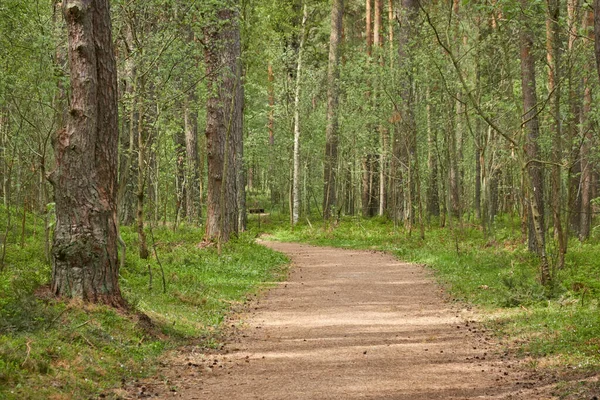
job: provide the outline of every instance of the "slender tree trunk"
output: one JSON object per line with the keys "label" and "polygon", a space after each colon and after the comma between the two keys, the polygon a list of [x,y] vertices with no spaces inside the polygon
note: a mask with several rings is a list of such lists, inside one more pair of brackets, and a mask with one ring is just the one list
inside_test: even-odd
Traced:
{"label": "slender tree trunk", "polygon": [[326,220],[330,218],[332,211],[335,211],[337,206],[336,191],[336,185],[338,154],[338,120],[339,98],[339,73],[340,51],[339,47],[342,34],[342,25],[344,4],[344,0],[333,0],[331,15],[331,26],[329,55],[328,78],[326,146],[324,169],[324,185],[323,216]]}
{"label": "slender tree trunk", "polygon": [[599,79],[600,77],[600,0],[594,0],[594,41],[595,45],[594,50],[596,62],[596,67]]}
{"label": "slender tree trunk", "polygon": [[[393,156],[395,167],[393,171],[396,190],[394,202],[395,209],[393,213],[398,217],[403,207],[405,222],[410,224],[413,214],[412,206],[415,194],[413,177],[411,176],[412,168],[412,163],[416,162],[416,123],[414,113],[414,102],[412,60],[412,42],[416,33],[416,20],[418,16],[419,4],[418,0],[401,0],[401,17],[402,21],[398,37],[398,57],[399,63],[398,68],[400,76],[400,102],[399,109],[395,110],[396,116],[392,119],[396,122],[393,150]],[[406,180],[402,175],[402,164],[408,166]],[[405,191],[399,188],[400,184],[404,187]],[[407,204],[403,204],[406,200]]]}
{"label": "slender tree trunk", "polygon": [[[187,183],[188,185],[186,167],[187,163],[186,156],[186,137],[185,126],[184,130],[175,133],[176,172],[176,177],[175,181],[176,185],[176,218],[174,227],[177,228],[182,219],[187,216],[186,200],[187,196]],[[185,117],[186,110],[184,108],[183,112]]]}
{"label": "slender tree trunk", "polygon": [[67,128],[58,135],[55,149],[57,167],[50,178],[55,188],[56,213],[57,221],[55,229],[53,250],[52,291],[58,296],[80,298],[86,301],[103,303],[118,307],[124,307],[125,303],[121,295],[118,282],[119,270],[117,243],[117,171],[118,133],[116,64],[113,51],[109,5],[108,0],[93,0],[85,2],[67,0],[64,5],[64,14],[68,31],[70,76],[72,93]]}
{"label": "slender tree trunk", "polygon": [[558,245],[558,255],[556,267],[560,270],[564,265],[566,250],[566,241],[563,231],[561,210],[563,206],[562,195],[561,169],[560,164],[562,161],[562,136],[560,106],[560,87],[556,84],[560,79],[560,35],[559,37],[560,0],[547,0],[546,34],[547,57],[548,67],[548,87],[550,102],[550,107],[553,135],[552,170],[551,183],[552,210],[554,229],[554,235]]}
{"label": "slender tree trunk", "polygon": [[[579,239],[583,241],[589,238],[592,220],[592,209],[591,205],[592,195],[592,177],[593,173],[592,150],[594,142],[594,128],[593,119],[590,114],[592,110],[592,90],[591,79],[593,72],[589,62],[585,64],[584,91],[584,99],[582,125],[583,132],[582,136],[581,157],[581,206]],[[593,11],[589,10],[584,17],[584,31],[589,31],[589,27],[592,27],[594,16]],[[590,32],[586,42],[591,44],[594,39],[594,35]]]}
{"label": "slender tree trunk", "polygon": [[298,53],[296,79],[296,84],[294,102],[294,139],[293,162],[293,195],[292,218],[292,225],[296,225],[298,223],[300,208],[300,191],[299,187],[300,171],[300,97],[302,77],[302,60],[306,36],[306,26],[308,15],[307,5],[304,3],[303,11],[302,28]]}
{"label": "slender tree trunk", "polygon": [[[520,36],[521,58],[521,67],[523,106],[524,113],[523,118],[526,133],[525,150],[526,169],[522,172],[528,174],[529,204],[531,212],[529,222],[529,249],[540,256],[542,262],[541,271],[541,277],[542,283],[547,283],[550,278],[545,248],[545,234],[543,192],[543,173],[542,166],[539,161],[540,156],[539,135],[539,125],[537,113],[537,100],[534,57],[532,53],[533,47],[533,35],[526,24],[528,20],[524,22]],[[521,0],[524,9],[528,9],[526,0]]]}
{"label": "slender tree trunk", "polygon": [[428,159],[427,163],[428,167],[429,177],[426,196],[427,200],[427,212],[429,216],[439,216],[440,210],[439,201],[438,182],[437,147],[437,130],[433,128],[432,115],[432,107],[431,94],[428,87],[427,94],[427,121],[428,143]]}
{"label": "slender tree trunk", "polygon": [[567,122],[565,144],[565,148],[567,152],[567,162],[569,163],[568,178],[567,208],[566,217],[565,240],[566,242],[569,231],[579,235],[580,225],[580,221],[579,210],[581,209],[580,180],[581,165],[579,161],[580,153],[579,141],[577,140],[579,128],[581,121],[582,102],[583,94],[580,89],[580,84],[581,80],[576,70],[577,60],[577,45],[579,37],[578,30],[578,19],[580,7],[580,0],[567,0],[567,16],[568,34],[567,47],[569,64],[567,70],[568,96],[569,112]]}
{"label": "slender tree trunk", "polygon": [[190,91],[185,104],[184,117],[186,164],[186,213],[189,223],[199,222],[201,215],[200,183],[198,147],[198,121],[196,107],[196,96],[194,91]]}
{"label": "slender tree trunk", "polygon": [[214,240],[220,243],[227,242],[233,235],[237,234],[239,218],[236,174],[242,171],[236,171],[236,142],[242,139],[242,101],[240,55],[241,50],[238,15],[235,9],[235,2],[229,1],[214,12],[215,21],[204,28],[206,42],[205,57],[207,75],[211,77],[208,83],[207,116],[206,135],[207,140],[208,180],[206,240]]}
{"label": "slender tree trunk", "polygon": [[[145,231],[145,219],[144,210],[146,183],[148,173],[148,169],[146,165],[146,150],[149,143],[148,134],[144,119],[146,111],[146,106],[141,106],[138,111],[137,133],[138,143],[137,189],[136,196],[137,200],[136,215],[136,222],[138,238],[139,253],[140,259],[148,259],[149,253]],[[141,77],[139,83],[140,93],[145,93],[145,77]]]}

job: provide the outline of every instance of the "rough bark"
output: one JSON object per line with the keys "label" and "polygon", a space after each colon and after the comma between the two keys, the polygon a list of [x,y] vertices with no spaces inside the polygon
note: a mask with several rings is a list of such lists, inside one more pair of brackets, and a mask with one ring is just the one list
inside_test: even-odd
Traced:
{"label": "rough bark", "polygon": [[339,82],[340,42],[342,35],[342,24],[344,4],[344,0],[333,0],[331,15],[331,25],[329,54],[328,75],[327,112],[326,143],[324,169],[324,184],[323,215],[324,219],[329,219],[337,206],[336,191],[337,161],[338,163],[338,128],[339,90]]}
{"label": "rough bark", "polygon": [[208,169],[206,239],[225,243],[238,232],[238,209],[237,180],[236,143],[242,140],[242,99],[240,57],[241,51],[238,15],[235,2],[228,2],[214,11],[213,22],[204,28],[206,46],[205,51],[205,59],[207,74],[210,78],[208,84],[206,139],[207,146]]}
{"label": "rough bark", "polygon": [[64,5],[64,14],[68,31],[71,100],[66,129],[58,134],[55,147],[56,169],[50,177],[55,189],[56,215],[57,219],[52,254],[53,264],[51,289],[57,295],[121,307],[125,304],[120,292],[118,279],[119,271],[117,244],[117,172],[118,134],[116,64],[113,51],[109,0],[94,0],[83,2],[75,0],[67,0]]}

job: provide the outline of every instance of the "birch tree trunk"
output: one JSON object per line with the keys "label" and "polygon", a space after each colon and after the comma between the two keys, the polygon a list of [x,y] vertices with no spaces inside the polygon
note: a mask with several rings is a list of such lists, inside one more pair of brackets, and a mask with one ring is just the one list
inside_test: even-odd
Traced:
{"label": "birch tree trunk", "polygon": [[294,103],[294,139],[293,162],[293,190],[292,225],[296,225],[299,219],[300,205],[300,192],[299,185],[300,163],[300,98],[301,86],[302,60],[306,36],[306,26],[308,14],[307,5],[304,3],[301,35],[297,63],[296,83]]}

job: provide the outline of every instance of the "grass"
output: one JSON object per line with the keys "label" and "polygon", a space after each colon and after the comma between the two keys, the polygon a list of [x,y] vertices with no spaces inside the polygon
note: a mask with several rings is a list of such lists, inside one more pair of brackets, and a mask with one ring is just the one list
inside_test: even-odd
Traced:
{"label": "grass", "polygon": [[[8,236],[5,272],[0,275],[0,399],[69,399],[90,398],[102,394],[107,398],[116,397],[114,390],[123,382],[152,373],[161,355],[167,350],[191,343],[204,348],[219,347],[223,322],[230,311],[270,284],[282,278],[287,260],[284,256],[255,244],[251,232],[224,246],[220,255],[215,248],[198,248],[204,232],[197,227],[182,226],[176,231],[163,227],[153,229],[156,245],[166,282],[166,293],[163,293],[161,269],[155,258],[140,260],[136,253],[137,234],[125,226],[121,233],[128,246],[126,265],[121,271],[120,281],[122,291],[132,310],[127,314],[105,307],[57,301],[43,290],[50,276],[50,267],[45,263],[39,220],[29,213],[26,221],[25,244],[20,246],[20,226]],[[137,317],[142,312],[151,318],[152,325]],[[2,218],[4,210],[0,210],[0,227],[4,227]]]}
{"label": "grass", "polygon": [[536,258],[529,253],[521,239],[517,221],[507,219],[498,221],[492,238],[486,238],[477,226],[465,224],[444,229],[429,227],[424,241],[415,232],[409,237],[404,230],[395,228],[392,223],[381,218],[366,220],[358,218],[344,218],[337,227],[327,224],[301,224],[292,231],[287,227],[272,225],[268,229],[275,240],[294,241],[345,248],[385,250],[404,260],[425,264],[434,271],[439,281],[446,286],[455,299],[477,305],[489,318],[486,324],[494,328],[498,335],[509,339],[520,354],[540,358],[553,359],[556,366],[594,371],[600,367],[600,237],[593,237],[583,245],[574,239],[570,244],[566,268],[555,272],[554,285],[548,289],[539,283]]}

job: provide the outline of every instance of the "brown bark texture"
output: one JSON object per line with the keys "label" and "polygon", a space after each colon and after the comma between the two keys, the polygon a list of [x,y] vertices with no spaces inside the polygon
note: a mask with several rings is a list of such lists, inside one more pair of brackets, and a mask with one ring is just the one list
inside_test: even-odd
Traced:
{"label": "brown bark texture", "polygon": [[205,56],[207,75],[211,77],[208,83],[207,116],[206,130],[208,169],[206,239],[225,243],[238,232],[238,183],[237,174],[243,172],[235,170],[238,165],[236,153],[240,149],[242,137],[242,96],[240,59],[241,49],[238,15],[235,2],[227,2],[214,12],[213,21],[204,28],[206,45]]}
{"label": "brown bark texture", "polygon": [[64,14],[68,31],[71,101],[66,130],[59,132],[56,142],[56,168],[51,177],[55,190],[56,215],[57,219],[52,254],[53,263],[51,288],[56,295],[119,307],[126,305],[120,293],[118,280],[119,268],[117,246],[117,173],[118,132],[116,64],[113,51],[109,0],[91,0],[85,1],[67,0],[64,5]]}
{"label": "brown bark texture", "polygon": [[[548,262],[545,249],[545,235],[543,194],[544,194],[542,165],[536,160],[540,160],[539,129],[535,72],[535,61],[532,53],[533,47],[533,36],[525,21],[520,35],[520,46],[523,110],[523,122],[526,134],[525,141],[525,153],[526,171],[522,172],[529,174],[526,178],[530,210],[528,235],[529,249],[539,255],[541,260],[540,272],[542,284],[546,284],[550,280]],[[522,0],[523,9],[527,9],[527,0]]]}

